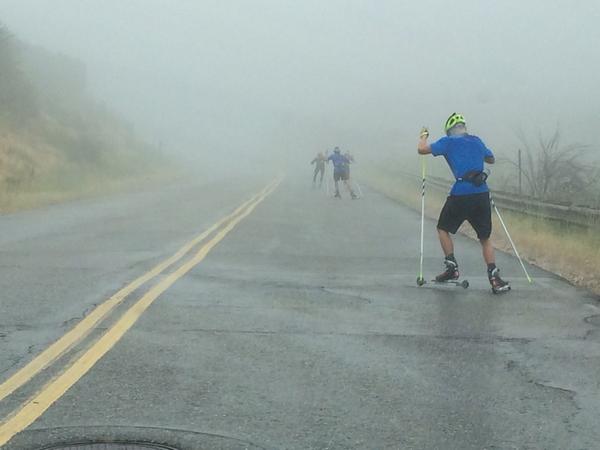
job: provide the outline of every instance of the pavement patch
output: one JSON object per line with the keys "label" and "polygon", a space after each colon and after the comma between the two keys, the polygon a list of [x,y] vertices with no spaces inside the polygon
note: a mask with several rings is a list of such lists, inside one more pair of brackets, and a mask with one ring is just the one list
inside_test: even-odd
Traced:
{"label": "pavement patch", "polygon": [[26,430],[18,435],[2,449],[11,450],[264,450],[266,448],[239,437],[212,433],[168,428],[150,427],[92,426],[85,427],[69,427],[34,429]]}
{"label": "pavement patch", "polygon": [[584,320],[587,323],[594,326],[600,327],[600,314],[596,314],[598,315],[594,315],[586,317]]}
{"label": "pavement patch", "polygon": [[40,448],[39,450],[178,450],[174,447],[170,447],[148,443],[134,442],[98,442],[96,443],[84,443],[62,444],[55,445]]}

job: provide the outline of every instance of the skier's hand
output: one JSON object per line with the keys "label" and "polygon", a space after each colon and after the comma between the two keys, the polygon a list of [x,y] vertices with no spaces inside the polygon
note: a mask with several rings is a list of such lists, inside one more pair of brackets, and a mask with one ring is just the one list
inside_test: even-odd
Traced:
{"label": "skier's hand", "polygon": [[422,127],[420,134],[420,138],[423,139],[427,139],[429,136],[429,132],[427,127]]}

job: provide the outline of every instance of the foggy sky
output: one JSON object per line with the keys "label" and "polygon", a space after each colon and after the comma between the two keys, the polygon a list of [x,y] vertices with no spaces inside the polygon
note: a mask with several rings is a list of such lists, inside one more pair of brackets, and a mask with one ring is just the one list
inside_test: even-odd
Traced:
{"label": "foggy sky", "polygon": [[275,154],[309,157],[315,152],[340,145],[366,157],[394,152],[414,154],[416,136],[421,125],[430,125],[433,136],[440,136],[445,118],[455,110],[466,115],[471,132],[481,135],[495,152],[512,152],[517,145],[515,130],[520,127],[532,134],[551,129],[559,122],[566,140],[591,143],[600,117],[600,88],[598,84],[600,28],[600,1],[502,0],[425,1],[259,0],[246,1],[164,0],[0,0],[0,18],[21,40],[82,59],[88,67],[89,90],[135,124],[138,132],[153,142],[163,141],[169,151],[203,156],[207,153],[250,159]]}

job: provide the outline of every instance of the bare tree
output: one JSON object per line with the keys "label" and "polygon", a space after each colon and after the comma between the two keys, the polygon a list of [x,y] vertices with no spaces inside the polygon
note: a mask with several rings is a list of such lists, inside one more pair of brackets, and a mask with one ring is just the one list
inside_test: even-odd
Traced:
{"label": "bare tree", "polygon": [[532,146],[522,130],[516,134],[521,142],[525,161],[520,168],[518,163],[512,159],[508,158],[502,159],[520,169],[530,196],[544,200],[567,201],[571,202],[577,199],[577,194],[585,192],[596,182],[598,170],[584,161],[585,152],[589,147],[581,143],[561,144],[561,134],[558,126],[550,136],[546,137],[539,135],[535,145]]}

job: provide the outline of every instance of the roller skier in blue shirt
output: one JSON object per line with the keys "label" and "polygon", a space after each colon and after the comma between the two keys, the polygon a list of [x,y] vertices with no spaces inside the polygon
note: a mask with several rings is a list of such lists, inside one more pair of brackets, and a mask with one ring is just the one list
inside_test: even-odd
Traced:
{"label": "roller skier in blue shirt", "polygon": [[495,159],[493,154],[478,137],[467,133],[466,122],[462,115],[454,113],[447,119],[445,126],[446,136],[431,144],[427,142],[430,133],[425,127],[421,132],[417,153],[423,155],[444,156],[456,180],[440,214],[437,226],[439,239],[445,256],[444,262],[446,270],[435,278],[440,282],[459,279],[458,264],[454,254],[452,236],[466,219],[474,229],[481,244],[489,281],[494,293],[509,291],[511,286],[500,277],[495,261],[495,253],[490,238],[492,226],[489,190],[485,181],[484,163],[493,164]]}
{"label": "roller skier in blue shirt", "polygon": [[343,181],[350,194],[352,199],[356,199],[357,197],[352,188],[349,182],[349,174],[350,170],[349,166],[352,160],[345,155],[341,154],[339,147],[335,147],[333,153],[329,156],[327,162],[332,161],[334,169],[333,178],[334,176],[335,190],[335,198],[341,198],[339,187],[339,180]]}

